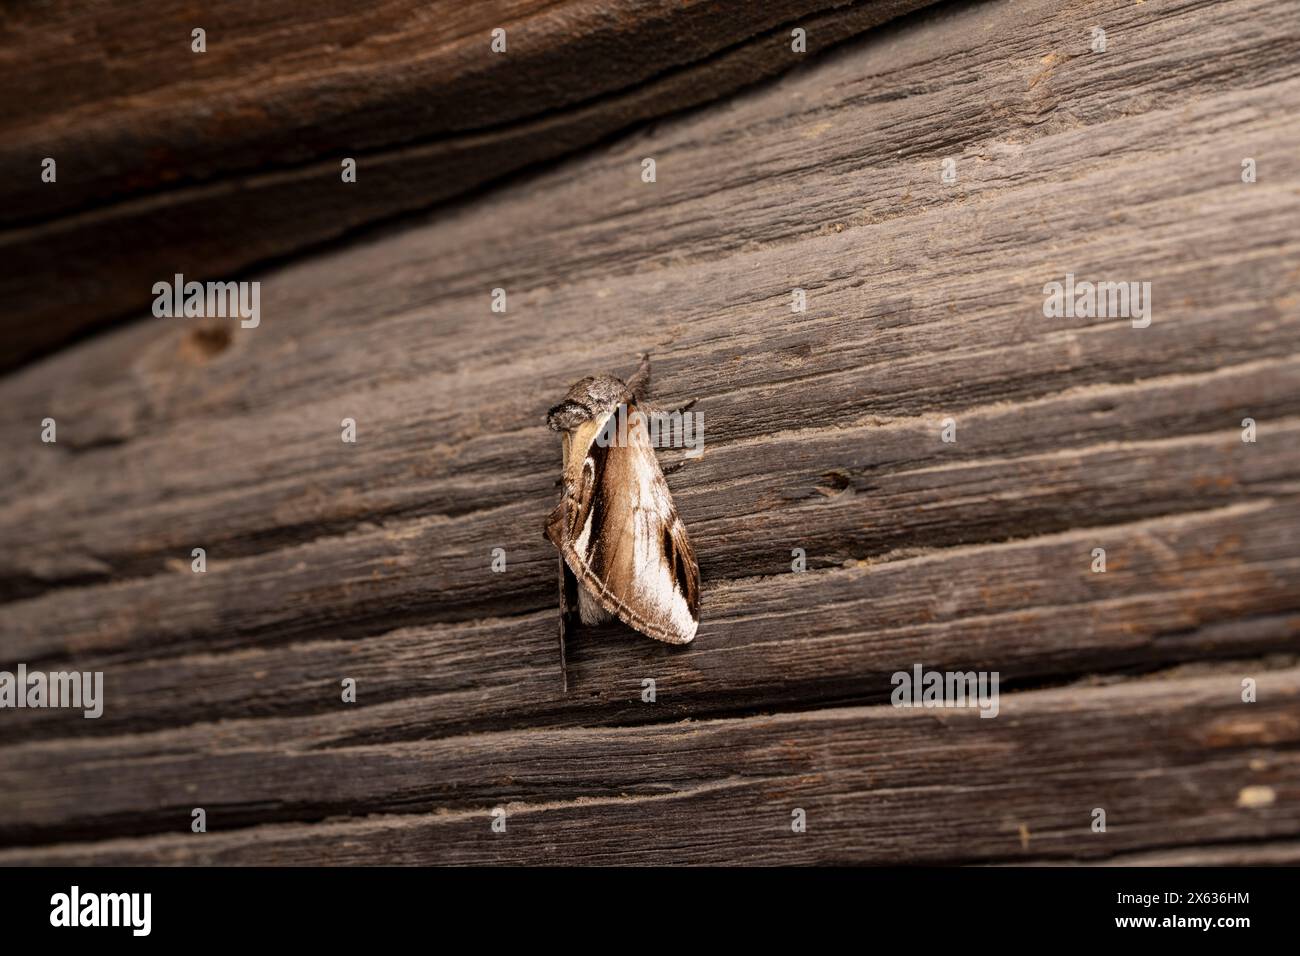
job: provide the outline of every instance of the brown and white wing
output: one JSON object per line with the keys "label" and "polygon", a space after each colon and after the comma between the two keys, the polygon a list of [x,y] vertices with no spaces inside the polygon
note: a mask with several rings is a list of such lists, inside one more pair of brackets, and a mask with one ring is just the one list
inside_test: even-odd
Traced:
{"label": "brown and white wing", "polygon": [[671,643],[689,643],[696,635],[699,613],[699,571],[692,548],[643,425],[633,417],[634,408],[629,406],[626,444],[575,443],[571,453],[582,455],[580,467],[573,458],[567,474],[565,496],[548,521],[547,532],[578,581],[601,605],[630,626],[650,636]]}

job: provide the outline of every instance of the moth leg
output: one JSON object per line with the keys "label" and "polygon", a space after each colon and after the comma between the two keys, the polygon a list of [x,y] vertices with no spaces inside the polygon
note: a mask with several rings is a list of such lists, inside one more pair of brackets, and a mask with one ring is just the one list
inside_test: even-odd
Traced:
{"label": "moth leg", "polygon": [[563,615],[561,615],[559,627],[559,637],[560,667],[562,683],[562,693],[566,695],[568,686],[567,677],[566,642],[566,637],[567,623]]}
{"label": "moth leg", "polygon": [[576,578],[568,568],[562,555],[559,559],[559,601],[560,605],[559,630],[560,665],[562,684],[562,692],[567,695],[568,682],[567,677],[567,658],[566,647],[567,639],[574,629],[578,615],[578,584]]}
{"label": "moth leg", "polygon": [[[693,399],[671,412],[666,412],[652,402],[644,401],[637,407],[641,412],[649,416],[667,419],[677,416],[680,421],[680,416],[687,412],[697,404],[698,399]],[[683,459],[679,460],[668,466],[661,466],[661,474],[670,475],[682,469],[690,458],[695,456],[686,455]]]}

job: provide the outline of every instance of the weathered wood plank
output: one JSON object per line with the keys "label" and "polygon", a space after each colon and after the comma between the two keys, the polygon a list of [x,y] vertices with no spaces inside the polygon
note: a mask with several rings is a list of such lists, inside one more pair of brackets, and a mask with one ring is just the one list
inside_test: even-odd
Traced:
{"label": "weathered wood plank", "polygon": [[[148,303],[153,282],[176,273],[214,278],[336,238],[350,230],[450,198],[521,167],[585,146],[634,123],[698,105],[795,66],[807,56],[924,4],[928,0],[793,0],[757,5],[727,1],[685,5],[667,0],[511,0],[489,4],[386,2],[364,6],[334,0],[305,11],[291,0],[259,4],[215,3],[198,13],[186,2],[64,2],[22,8],[0,28],[0,86],[8,97],[0,134],[0,249],[11,269],[0,277],[4,300],[2,368]],[[49,155],[60,163],[57,184],[40,181],[40,162]],[[791,52],[790,27],[806,28],[809,53]],[[199,25],[208,31],[208,52],[191,53],[191,30]],[[494,55],[489,48],[493,28],[507,30],[507,53]],[[357,183],[341,182],[340,159],[358,159]]]}
{"label": "weathered wood plank", "polygon": [[[425,221],[264,274],[263,326],[248,331],[146,319],[0,379],[0,608],[0,662],[105,669],[109,706],[101,722],[45,711],[5,712],[0,770],[0,843],[101,842],[0,850],[0,862],[548,862],[833,862],[1067,860],[1197,854],[1197,843],[1295,842],[1297,705],[1293,652],[1300,620],[1300,313],[1295,288],[1300,210],[1299,11],[1252,3],[988,3],[905,24],[759,91],[616,142]],[[540,537],[559,454],[541,414],[573,378],[598,370],[623,371],[648,348],[665,401],[698,397],[707,424],[705,457],[669,479],[704,569],[704,623],[694,646],[668,649],[613,627],[585,630],[571,649],[569,697],[559,693],[554,634],[554,552]],[[972,724],[881,708],[893,670],[926,666],[1000,670],[1008,684],[1002,717]],[[1155,321],[1042,317],[1042,285],[1065,274],[1153,282]],[[1183,661],[1211,662],[1213,677],[1148,677],[1111,688],[1022,689],[1084,677],[1141,673]],[[797,844],[784,800],[811,800],[823,835]],[[1099,843],[1086,828],[1094,792],[1128,817]],[[1083,56],[1090,27],[1101,20],[1122,56]],[[200,804],[235,831],[188,834],[189,808]],[[510,838],[492,842],[486,810],[513,800]],[[1239,668],[1261,669],[1261,704],[1238,703]],[[1242,786],[1272,787],[1273,804],[1236,806]],[[509,288],[509,314],[487,313],[487,290]],[[654,188],[635,177],[641,155],[660,159]],[[43,416],[59,418],[59,444],[36,443]],[[342,676],[361,681],[355,708],[337,702]],[[343,416],[359,420],[359,445],[337,441]],[[188,572],[193,546],[209,548],[209,573]],[[1260,182],[1239,182],[1242,155],[1258,158]],[[792,287],[810,290],[809,312],[789,312]],[[790,548],[807,548],[810,571],[790,573]],[[958,184],[939,182],[942,157],[958,159]],[[508,573],[489,573],[494,546],[508,548]],[[640,702],[641,678],[658,680],[659,702]],[[1107,574],[1090,572],[1091,548],[1107,548]],[[946,416],[959,423],[955,445],[938,440]],[[1240,439],[1245,416],[1259,420],[1259,442]]]}
{"label": "weathered wood plank", "polygon": [[[874,680],[925,648],[932,659],[968,666],[994,654],[1018,680],[1204,657],[1239,656],[1293,646],[1300,625],[1293,532],[1300,507],[1292,498],[1283,503],[1265,501],[1111,527],[1084,529],[1004,544],[952,548],[882,563],[853,561],[848,568],[716,583],[709,591],[702,637],[695,648],[680,650],[646,644],[614,626],[575,638],[570,654],[571,697],[559,694],[553,609],[468,624],[418,625],[374,635],[361,642],[319,635],[314,640],[169,657],[143,650],[130,657],[87,647],[70,660],[79,668],[105,668],[110,707],[98,721],[71,720],[65,713],[35,710],[12,714],[9,724],[27,735],[96,734],[224,717],[330,711],[343,675],[357,679],[363,705],[402,699],[403,707],[389,711],[389,739],[529,721],[564,722],[654,720],[638,703],[642,676],[670,681],[677,690],[654,714],[685,715],[811,699],[874,698],[885,692]],[[1105,576],[1090,571],[1092,548],[1105,547],[1110,562]]]}
{"label": "weathered wood plank", "polygon": [[[1211,839],[1233,841],[1294,834],[1299,826],[1300,669],[1258,672],[1259,702],[1241,702],[1242,671],[1005,695],[998,718],[981,719],[976,711],[855,708],[648,727],[515,732],[375,747],[330,748],[320,737],[278,738],[263,720],[211,730],[185,743],[175,734],[154,743],[140,737],[135,758],[116,740],[64,746],[56,763],[42,746],[0,749],[10,823],[89,826],[94,816],[131,826],[147,820],[164,832],[146,839],[0,851],[0,863],[319,863],[324,840],[332,863],[692,863],[721,859],[760,863],[980,861],[1061,857],[1090,858]],[[381,807],[394,815],[309,825],[269,825],[221,833],[249,819],[358,813]],[[190,807],[207,808],[210,833],[188,833]],[[490,812],[495,805],[508,810],[507,833],[492,833]],[[807,811],[807,833],[790,832],[793,808]],[[1106,833],[1090,830],[1095,806],[1106,809]]]}
{"label": "weathered wood plank", "polygon": [[[232,633],[241,613],[309,615],[312,601],[292,597],[296,579],[254,568],[214,595],[160,591],[129,606],[155,607],[154,620],[122,619],[110,634],[107,608],[66,603],[60,596],[10,607],[12,621],[27,620],[30,632],[78,641],[53,660],[104,671],[109,705],[99,721],[73,719],[63,712],[34,710],[9,715],[10,726],[27,735],[100,734],[247,714],[325,713],[336,709],[340,679],[357,679],[363,705],[397,700],[365,733],[381,740],[525,723],[634,721],[812,700],[881,699],[889,690],[881,678],[920,656],[963,668],[995,656],[1015,681],[1207,657],[1240,656],[1294,646],[1300,624],[1300,563],[1294,544],[1300,501],[1287,500],[1251,500],[1206,511],[996,544],[952,548],[879,562],[847,558],[848,567],[710,582],[699,640],[687,649],[656,646],[615,626],[579,635],[570,649],[570,697],[560,693],[553,599],[542,580],[536,587],[541,612],[468,624],[416,625],[355,640],[338,637],[345,625],[322,626],[283,646],[275,629],[256,642]],[[639,704],[640,682],[646,675],[673,684],[673,698],[652,713]],[[207,634],[189,654],[173,657],[163,643],[191,633]],[[37,646],[9,643],[16,660],[45,661]],[[1094,547],[1108,551],[1107,574],[1090,571]],[[548,558],[541,552],[535,560],[543,572]],[[815,566],[825,557],[810,549]]]}
{"label": "weathered wood plank", "polygon": [[[756,599],[745,578],[786,570],[790,543],[808,546],[814,567],[909,554],[916,548],[967,544],[1248,502],[1287,483],[1296,471],[1285,438],[1245,450],[1228,431],[1248,411],[1265,420],[1297,411],[1294,309],[1279,311],[1290,237],[1275,189],[1218,198],[1219,173],[1201,167],[1203,215],[1161,205],[1168,174],[1144,154],[1118,177],[1091,172],[1094,145],[1045,137],[1021,168],[1051,162],[1072,191],[1052,196],[1069,208],[1137,193],[1152,197],[1138,218],[1168,217],[1200,247],[1226,249],[1195,271],[1169,253],[1151,264],[1199,304],[1195,314],[1175,312],[1141,333],[1083,319],[1057,326],[1025,325],[1037,291],[992,254],[962,255],[970,229],[1020,222],[1023,196],[990,194],[976,214],[963,203],[924,213],[910,235],[894,219],[808,240],[845,280],[813,296],[813,313],[786,331],[724,333],[753,302],[725,308],[724,270],[742,268],[745,279],[780,270],[800,246],[730,257],[682,280],[719,316],[700,325],[660,368],[664,389],[681,393],[701,381],[711,437],[708,456],[674,479],[680,506],[698,532],[707,582],[739,581],[709,605],[720,620]],[[433,371],[406,367],[363,401],[363,456],[334,442],[332,421],[357,409],[340,398],[334,415],[303,413],[323,375],[337,389],[354,388],[350,362],[373,378],[372,349],[334,349],[346,308],[326,314],[328,335],[292,319],[256,330],[275,337],[269,351],[239,345],[206,366],[169,361],[189,335],[180,328],[144,351],[131,378],[120,376],[121,352],[158,336],[156,323],[127,332],[6,382],[3,388],[30,419],[54,398],[72,454],[46,447],[13,457],[21,474],[0,511],[11,594],[87,577],[121,586],[62,591],[6,608],[14,657],[148,662],[141,655],[382,634],[399,623],[550,606],[551,556],[534,531],[550,501],[555,448],[538,415],[566,380],[592,368],[570,335],[589,319],[592,285],[579,281],[548,315],[566,371],[529,383],[488,363],[478,335],[458,337],[466,356],[440,346]],[[331,277],[340,295],[381,258],[442,235],[437,231],[380,242],[378,252],[288,270],[268,284],[306,304]],[[868,302],[850,264],[878,237],[931,264],[928,277],[911,270],[874,277]],[[1208,128],[1261,122],[1259,135],[1276,135],[1267,111],[1230,92],[1196,103]],[[417,321],[445,336],[464,318],[456,302],[447,310],[376,318],[379,342],[409,343]],[[633,307],[662,279],[621,278],[613,293],[618,310],[640,324],[621,353],[630,354],[658,313]],[[1151,234],[1114,228],[1076,253],[1113,270]],[[915,301],[926,282],[949,283],[974,316],[954,342],[944,290]],[[170,570],[197,541],[210,548],[215,572],[201,581]],[[1148,117],[1169,156],[1186,124],[1170,108]],[[499,217],[494,210],[454,227],[441,252],[466,245]],[[974,263],[994,288],[1017,289],[1014,309],[962,284]],[[505,580],[484,574],[488,545],[512,544],[512,571]],[[935,442],[937,415],[961,412],[962,441],[947,449]],[[544,662],[548,616],[529,619],[526,657]],[[1290,611],[1266,589],[1249,599],[1252,613],[1268,616]],[[506,341],[535,323],[532,315],[496,319]],[[854,120],[872,117],[850,85],[839,107]],[[700,173],[727,179],[722,154],[700,153]],[[29,421],[9,420],[13,447],[32,449]],[[1014,270],[1047,239],[1029,224]],[[958,483],[972,496],[995,495],[987,506],[945,501]],[[941,216],[956,217],[949,244],[929,234]],[[995,497],[1011,476],[1038,493]],[[538,192],[497,200],[523,215]],[[1260,631],[1265,647],[1288,633],[1281,619]],[[744,530],[761,510],[770,547]],[[465,416],[454,395],[473,388],[475,415]],[[764,294],[776,319],[786,302],[775,285]],[[63,370],[89,365],[83,385],[72,385]],[[1208,471],[1202,466],[1211,447],[1228,456]],[[1247,217],[1256,223],[1243,244],[1233,237]],[[1092,445],[1115,440],[1146,442],[1120,450]],[[868,44],[863,51],[893,60],[900,54]],[[895,90],[922,82],[902,69]],[[727,360],[740,347],[752,355],[743,365]],[[872,120],[882,135],[893,111]],[[276,410],[275,388],[293,396]],[[699,131],[673,138],[709,143]],[[1218,363],[1261,359],[1214,372]]]}
{"label": "weathered wood plank", "polygon": [[[945,547],[1131,520],[1238,503],[1292,490],[1300,467],[1300,419],[1287,419],[1271,426],[1274,442],[1265,448],[1241,443],[1239,431],[1077,449],[1006,459],[990,459],[873,473],[871,447],[860,439],[831,437],[835,457],[815,457],[817,446],[800,448],[815,463],[802,475],[762,473],[772,448],[742,445],[749,487],[710,482],[679,496],[679,506],[694,535],[707,591],[721,580],[789,571],[791,548],[804,547],[824,564],[881,557],[911,547]],[[185,563],[169,573],[77,590],[59,590],[6,606],[7,652],[30,661],[95,651],[122,658],[311,637],[328,627],[334,636],[361,638],[386,625],[475,618],[493,607],[499,615],[553,606],[553,554],[538,531],[553,494],[540,492],[528,500],[455,518],[437,516],[356,532],[243,559],[225,559],[215,551],[208,574],[193,575]],[[813,486],[829,465],[849,475],[841,494],[819,495]],[[491,549],[503,545],[509,555],[506,575],[491,574]]]}
{"label": "weathered wood plank", "polygon": [[[317,330],[298,318],[256,331],[276,337],[253,349],[238,331],[231,350],[199,368],[182,361],[189,331],[148,324],[91,357],[68,357],[86,380],[85,391],[53,388],[67,377],[57,363],[14,382],[9,429],[16,447],[30,446],[31,423],[54,410],[64,421],[66,440],[110,475],[89,515],[85,491],[52,454],[14,456],[19,504],[3,536],[50,524],[49,515],[78,515],[78,522],[54,522],[63,532],[84,528],[75,544],[34,535],[7,551],[29,566],[10,569],[7,585],[24,593],[52,582],[155,572],[198,536],[235,555],[395,516],[500,504],[537,488],[534,477],[554,456],[537,414],[569,379],[601,365],[621,366],[640,347],[672,338],[668,386],[705,396],[714,442],[761,436],[792,422],[834,426],[873,415],[942,414],[990,399],[1015,400],[1074,384],[1132,380],[1163,370],[1205,370],[1259,356],[1294,353],[1295,309],[1284,305],[1293,193],[1258,183],[1260,190],[1202,196],[1209,208],[1141,206],[1130,229],[1082,239],[1075,253],[1110,274],[1153,247],[1149,220],[1177,215],[1178,235],[1149,264],[1158,290],[1175,284],[1198,308],[1157,321],[1149,336],[1124,342],[1084,319],[1052,327],[1028,319],[1041,303],[1037,286],[1024,280],[1025,261],[1037,262],[1043,276],[1065,271],[1059,254],[1042,257],[1056,226],[1021,223],[1024,195],[1008,196],[993,209],[947,208],[916,223],[916,235],[899,235],[894,221],[816,240],[810,251],[831,273],[851,276],[866,247],[883,240],[934,271],[873,277],[868,302],[859,277],[813,295],[813,315],[781,330],[722,335],[755,305],[736,288],[759,275],[787,274],[794,250],[732,257],[700,273],[690,268],[670,295],[691,310],[694,326],[655,331],[661,312],[640,306],[664,279],[622,278],[611,305],[627,320],[620,347],[592,356],[575,333],[591,321],[601,288],[580,282],[543,311],[526,298],[523,318],[500,317],[501,335],[556,356],[541,382],[524,377],[536,365],[503,365],[473,340],[439,338],[468,319],[468,301],[375,322],[363,348],[341,350],[328,313]],[[388,299],[428,295],[432,289],[400,266],[416,241],[409,239],[359,253],[362,266],[332,260],[285,275],[300,310],[334,269],[340,274],[321,297],[347,300],[335,317],[355,316],[360,303],[347,288],[369,273],[362,296],[391,280],[380,260],[394,255],[404,283]],[[1184,150],[1181,115],[1160,112],[1168,155],[1107,176],[1085,175],[1068,196],[1051,197],[1063,207],[1133,203],[1132,193],[1170,191],[1165,163]],[[326,438],[341,414],[361,415],[378,455],[341,457]],[[1023,244],[971,259],[966,237],[994,217],[1023,231]],[[1094,144],[1080,137],[1063,158],[1055,135],[1034,159],[1093,168]],[[522,459],[532,464],[527,485],[483,480],[461,469],[496,469]],[[770,280],[764,296],[773,321],[787,314],[788,286]],[[1250,98],[1227,95],[1204,113],[1209,128]],[[1181,256],[1184,244],[1226,250],[1192,270]],[[474,231],[450,234],[447,248],[498,248]],[[192,499],[222,495],[219,530]],[[951,307],[971,315],[958,338],[942,320]],[[473,388],[479,415],[461,415],[454,396]],[[930,234],[952,215],[951,241],[937,247]],[[423,340],[426,356],[415,366],[396,357]],[[739,367],[734,355],[761,343],[772,347]],[[1204,167],[1202,188],[1221,185],[1222,171]],[[391,488],[395,475],[433,478],[432,486],[410,482]],[[966,286],[974,269],[997,295]],[[379,376],[386,385],[361,397],[354,391]],[[279,519],[267,528],[268,494]],[[718,156],[700,157],[701,169],[716,168]],[[133,376],[118,374],[129,350]],[[329,397],[319,394],[320,377],[333,383]],[[302,490],[308,472],[323,488]],[[489,457],[464,466],[466,453]],[[919,305],[915,290],[934,287]],[[449,471],[459,479],[438,487]]]}
{"label": "weathered wood plank", "polygon": [[[1169,35],[1169,17],[1143,18],[1133,33],[1184,84],[1172,92],[1119,106],[1114,86],[1130,89],[1141,77],[1095,72],[1134,69],[1130,58],[1076,57],[1055,65],[987,45],[966,50],[969,29],[1006,32],[1010,25],[981,10],[917,41],[905,33],[866,48],[868,60],[837,59],[779,86],[779,94],[744,98],[719,115],[707,113],[615,146],[422,230],[312,261],[266,289],[267,326],[235,335],[230,347],[259,343],[236,363],[229,354],[198,372],[172,361],[192,329],[147,322],[74,366],[113,398],[96,428],[82,428],[83,442],[122,440],[181,417],[257,407],[303,383],[318,399],[317,361],[340,390],[374,379],[436,381],[431,373],[497,367],[497,338],[459,338],[451,350],[437,337],[485,317],[486,290],[496,282],[535,293],[491,321],[519,344],[559,350],[546,373],[557,384],[592,361],[625,364],[629,349],[565,342],[574,331],[615,313],[626,326],[631,344],[665,322],[684,327],[724,314],[726,329],[768,302],[772,322],[788,322],[789,284],[800,280],[815,291],[810,314],[858,344],[869,331],[894,349],[908,340],[897,326],[918,317],[899,309],[929,282],[945,287],[941,302],[968,318],[961,337],[1004,346],[1010,337],[998,314],[1037,312],[1040,286],[968,242],[987,230],[998,246],[1018,239],[992,229],[1013,210],[1025,244],[997,250],[1020,255],[1060,241],[1059,222],[1097,208],[1128,210],[1128,221],[1067,239],[1073,244],[1023,260],[1054,272],[1071,255],[1087,266],[1131,260],[1106,254],[1121,245],[1158,270],[1177,251],[1211,242],[1229,257],[1238,248],[1219,237],[1250,243],[1254,228],[1271,229],[1270,203],[1295,201],[1285,184],[1296,172],[1293,129],[1278,115],[1294,97],[1289,51],[1240,23],[1250,3],[1219,4],[1188,45],[1207,37],[1218,65],[1187,55]],[[1218,280],[1187,297],[1201,307],[1276,308],[1277,278],[1247,245],[1238,270],[1218,258],[1202,263]],[[989,103],[1021,104],[1031,83],[1034,97],[1052,88],[1086,124],[1043,121],[1006,131],[990,118]],[[1216,195],[1240,162],[1226,142],[1262,147],[1272,175],[1250,189]],[[796,257],[737,255],[737,246],[813,239],[838,223],[849,232],[839,243],[828,235]],[[641,191],[634,172],[648,147],[688,172]],[[941,189],[935,167],[944,149],[920,150],[945,133],[963,166],[958,185]],[[320,348],[314,343],[354,324],[361,313],[372,331],[365,349]],[[1058,12],[1043,25],[1043,50],[1073,43],[1080,19]],[[770,176],[756,184],[734,142],[751,142]],[[28,379],[47,412],[55,395],[48,375],[34,370]],[[663,285],[683,265],[721,258],[726,265]],[[1010,191],[1014,199],[993,216],[969,206]],[[859,232],[870,224],[922,216],[913,229]],[[790,362],[803,357],[817,372],[830,357],[791,351]],[[765,341],[766,327],[740,332],[739,344]],[[989,268],[996,263],[982,291],[969,273]],[[1261,238],[1261,249],[1290,237],[1282,230]],[[608,196],[624,196],[615,214],[602,213]],[[625,273],[658,267],[651,283]],[[1289,36],[1286,19],[1260,30]],[[811,123],[808,104],[816,95],[821,123]],[[707,228],[711,222],[735,223],[734,233]],[[1181,156],[1176,190],[1167,170]],[[1250,55],[1250,68],[1220,68]],[[925,346],[953,339],[946,327]],[[119,373],[125,361],[137,373],[129,382]],[[567,284],[583,278],[600,282],[570,290]],[[851,294],[823,301],[843,283]],[[298,362],[282,362],[283,351],[298,350]],[[850,348],[843,370],[862,357]],[[925,273],[902,263],[922,259]]]}
{"label": "weathered wood plank", "polygon": [[[1204,866],[1294,866],[1300,863],[1300,841],[1278,841],[1255,844],[1190,846],[1125,854],[1099,861],[1089,861],[1086,865],[1096,866],[1173,867]],[[1059,865],[1063,860],[1039,865]]]}
{"label": "weathered wood plank", "polygon": [[[241,415],[227,426],[103,449],[87,458],[11,436],[23,453],[13,459],[33,468],[0,499],[0,540],[14,543],[6,550],[4,588],[12,595],[34,592],[61,578],[135,576],[161,570],[200,539],[215,553],[235,556],[403,516],[466,516],[551,492],[557,442],[541,425],[538,411],[495,434],[445,413],[438,420],[454,430],[473,430],[462,439],[429,450],[397,417],[417,412],[402,407],[367,416],[360,448],[338,448],[331,420],[293,408],[281,414]],[[1167,376],[1051,396],[1019,406],[970,404],[960,400],[886,418],[863,413],[887,399],[866,388],[844,398],[859,415],[816,415],[815,402],[837,394],[791,382],[766,389],[772,397],[757,401],[751,389],[709,397],[704,403],[709,454],[678,480],[770,473],[767,448],[782,459],[793,454],[823,462],[824,471],[802,469],[779,494],[805,497],[835,481],[836,457],[853,448],[872,451],[871,468],[881,472],[915,460],[926,449],[942,449],[945,461],[1049,450],[1095,441],[1161,437],[1235,426],[1247,412],[1268,420],[1296,409],[1297,363],[1290,359],[1246,364],[1197,377]],[[1262,352],[1294,349],[1300,341],[1300,323],[1276,326]],[[939,414],[960,413],[963,440],[944,449],[937,440]],[[76,442],[79,419],[63,417],[64,441]],[[835,427],[821,436],[801,424]],[[938,379],[946,370],[939,366],[923,374]],[[220,527],[214,527],[212,510],[220,509]],[[1206,323],[1205,334],[1222,334]],[[786,409],[794,421],[778,419]]]}

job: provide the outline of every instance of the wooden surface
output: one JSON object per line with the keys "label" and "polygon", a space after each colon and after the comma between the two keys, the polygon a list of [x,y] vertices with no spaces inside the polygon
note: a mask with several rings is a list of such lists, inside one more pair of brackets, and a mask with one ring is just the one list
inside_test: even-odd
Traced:
{"label": "wooden surface", "polygon": [[[108,699],[100,721],[49,710],[0,711],[0,863],[87,862],[944,862],[1293,863],[1300,859],[1300,659],[1300,268],[1300,7],[1267,2],[993,2],[917,13],[752,91],[637,131],[397,229],[264,271],[259,329],[144,317],[0,379],[0,667],[103,669]],[[569,647],[569,694],[559,691],[553,551],[540,528],[555,499],[560,447],[543,414],[582,374],[629,371],[648,349],[662,403],[699,399],[707,452],[668,479],[702,566],[702,626],[692,646],[668,648],[615,626],[584,630]],[[1001,714],[893,709],[890,674],[914,666],[1001,673]],[[1044,317],[1042,288],[1064,276],[1152,282],[1155,320]],[[58,444],[38,443],[43,417],[58,420]],[[208,573],[190,573],[190,548],[207,548]],[[207,809],[209,833],[189,832],[191,808]],[[488,311],[495,286],[509,290],[508,314]],[[357,445],[338,440],[343,417],[358,421]],[[791,288],[808,290],[808,312],[790,313]],[[340,703],[342,678],[357,679],[358,703]],[[1108,33],[1106,54],[1087,50],[1096,24]],[[790,832],[791,809],[807,810],[808,833]],[[658,160],[657,183],[639,180],[644,156]],[[1245,156],[1257,159],[1259,182],[1240,182]],[[1240,701],[1244,677],[1258,680],[1258,703]],[[807,550],[808,572],[791,572],[791,548]],[[492,808],[507,808],[507,833],[490,830]],[[1242,418],[1257,419],[1258,442],[1241,442]],[[1107,809],[1107,833],[1090,831],[1094,807]],[[1107,573],[1090,572],[1095,547],[1107,549]],[[494,547],[507,550],[507,572],[490,571]],[[957,421],[957,442],[939,441],[944,418]],[[657,702],[641,702],[642,679],[656,679]],[[959,181],[939,180],[949,156]]]}
{"label": "wooden surface", "polygon": [[[396,0],[364,4],[335,0],[305,5],[298,0],[193,4],[175,0],[58,0],[17,6],[0,24],[0,234],[3,369],[148,306],[153,282],[178,271],[197,279],[223,277],[348,235],[591,143],[639,121],[696,106],[788,69],[843,40],[932,0],[783,0],[758,4],[727,0],[685,4],[672,0],[499,0],[491,2]],[[790,31],[796,24],[807,31],[807,54],[791,52]],[[39,176],[44,157],[56,158],[61,176],[51,185]],[[358,161],[357,181],[346,187],[340,179],[343,157]],[[207,52],[191,51],[191,30],[206,29]],[[491,33],[506,30],[506,53],[491,52]]]}

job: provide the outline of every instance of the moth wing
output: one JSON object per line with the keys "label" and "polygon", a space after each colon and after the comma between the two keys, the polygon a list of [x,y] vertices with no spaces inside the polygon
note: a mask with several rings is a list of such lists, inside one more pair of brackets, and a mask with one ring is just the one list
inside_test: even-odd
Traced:
{"label": "moth wing", "polygon": [[[643,422],[633,415],[636,407],[628,405],[627,441],[603,446],[593,440],[586,448],[582,467],[560,507],[568,510],[568,535],[550,535],[578,580],[605,609],[632,627],[656,639],[679,644],[691,642],[698,628],[699,570],[689,538],[673,502]],[[558,524],[554,513],[549,528]]]}

